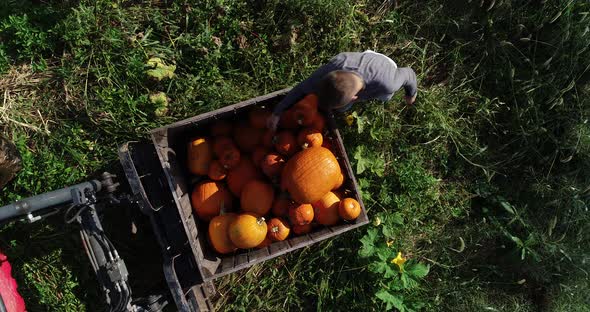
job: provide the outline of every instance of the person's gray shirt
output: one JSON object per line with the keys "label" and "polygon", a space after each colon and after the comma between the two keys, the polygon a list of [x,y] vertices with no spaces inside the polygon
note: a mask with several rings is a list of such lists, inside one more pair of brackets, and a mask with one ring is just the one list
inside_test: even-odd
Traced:
{"label": "person's gray shirt", "polygon": [[[326,64],[317,69],[310,77],[302,82],[292,89],[280,103],[274,108],[274,114],[279,115],[284,111],[293,105],[304,96],[309,93],[315,92],[317,85],[325,75],[332,71],[339,70],[350,71],[359,75],[363,80],[365,85],[363,89],[357,94],[358,98],[355,102],[366,100],[375,99],[386,101],[390,100],[394,93],[403,87],[405,91],[405,96],[414,96],[417,92],[417,85],[416,76],[413,70],[409,67],[399,68],[391,59],[384,55],[370,51],[363,52],[344,52],[339,54],[334,57]],[[347,110],[352,106],[352,102],[343,109]]]}

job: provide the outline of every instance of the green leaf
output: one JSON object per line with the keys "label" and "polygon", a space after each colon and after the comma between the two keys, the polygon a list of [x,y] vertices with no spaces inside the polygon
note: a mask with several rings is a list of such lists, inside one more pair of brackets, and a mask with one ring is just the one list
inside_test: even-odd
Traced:
{"label": "green leaf", "polygon": [[149,98],[151,103],[155,106],[154,113],[156,116],[160,117],[165,115],[168,111],[168,99],[165,93],[163,92],[157,92],[159,93],[152,94]]}
{"label": "green leaf", "polygon": [[397,309],[401,312],[405,312],[406,308],[403,302],[403,299],[397,296],[392,294],[386,290],[382,289],[381,290],[377,292],[375,296],[381,300],[385,303],[386,303],[386,310],[390,311],[393,307]]}
{"label": "green leaf", "polygon": [[430,267],[429,265],[425,265],[421,263],[411,263],[405,267],[405,271],[407,274],[417,278],[422,278],[428,275]]}
{"label": "green leaf", "polygon": [[176,67],[175,65],[166,65],[160,58],[154,57],[155,58],[150,58],[147,62],[146,66],[149,68],[146,72],[148,76],[158,81],[160,81],[166,78],[173,78]]}
{"label": "green leaf", "polygon": [[374,243],[375,243],[378,232],[376,228],[372,228],[367,231],[367,233],[360,240],[362,246],[359,251],[359,255],[364,258],[369,257],[375,254],[375,248]]}
{"label": "green leaf", "polygon": [[356,147],[353,157],[357,162],[356,171],[357,174],[361,174],[366,170],[368,161],[364,158],[363,154],[365,149],[363,145],[360,145]]}

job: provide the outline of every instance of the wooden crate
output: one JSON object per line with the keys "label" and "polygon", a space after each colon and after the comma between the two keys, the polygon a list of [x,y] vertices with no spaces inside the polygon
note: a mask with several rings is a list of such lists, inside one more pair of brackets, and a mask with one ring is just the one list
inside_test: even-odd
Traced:
{"label": "wooden crate", "polygon": [[207,223],[199,220],[193,213],[190,201],[192,179],[186,167],[186,146],[189,139],[199,135],[205,135],[210,125],[217,120],[224,119],[235,121],[243,119],[245,113],[255,105],[272,107],[281,100],[290,89],[284,89],[196,116],[151,131],[151,135],[168,184],[173,196],[174,201],[180,215],[197,268],[203,282],[207,282],[219,277],[239,270],[329,238],[368,223],[367,214],[358,189],[357,183],[343,145],[342,139],[334,123],[328,120],[327,127],[330,134],[335,140],[336,144],[334,151],[346,176],[344,186],[360,204],[362,211],[359,217],[354,221],[330,227],[324,227],[306,235],[293,237],[281,242],[276,242],[263,249],[241,250],[231,255],[222,256],[214,252],[207,241]]}

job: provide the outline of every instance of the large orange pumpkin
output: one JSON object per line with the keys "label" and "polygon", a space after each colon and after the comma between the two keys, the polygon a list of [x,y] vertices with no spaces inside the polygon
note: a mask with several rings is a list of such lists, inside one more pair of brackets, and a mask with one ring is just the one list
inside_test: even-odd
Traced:
{"label": "large orange pumpkin", "polygon": [[251,213],[244,213],[237,216],[235,220],[229,225],[229,237],[233,244],[239,248],[245,249],[257,247],[264,241],[267,235],[267,226],[264,218]]}
{"label": "large orange pumpkin", "polygon": [[298,149],[296,139],[292,132],[286,130],[280,132],[276,135],[276,139],[275,148],[281,155],[290,156],[296,153]]}
{"label": "large orange pumpkin", "polygon": [[339,205],[339,216],[345,220],[353,220],[355,219],[359,216],[361,212],[361,208],[359,203],[353,198],[346,198],[342,199]]}
{"label": "large orange pumpkin", "polygon": [[281,185],[286,188],[293,199],[299,203],[314,203],[318,201],[336,185],[340,179],[341,170],[338,162],[330,150],[323,147],[311,147],[296,154],[288,161],[282,173],[282,178]]}
{"label": "large orange pumpkin", "polygon": [[344,173],[343,175],[342,171],[338,177],[337,181],[335,185],[332,189],[333,190],[335,190],[339,188],[343,185],[344,181]]}
{"label": "large orange pumpkin", "polygon": [[240,149],[247,152],[253,152],[256,146],[261,143],[262,137],[264,130],[255,128],[245,123],[242,123],[234,127],[234,137],[237,144]]}
{"label": "large orange pumpkin", "polygon": [[314,210],[311,204],[300,204],[289,209],[289,219],[292,225],[303,225],[308,224],[312,222],[314,217]]}
{"label": "large orange pumpkin", "polygon": [[265,182],[258,180],[252,180],[244,185],[240,196],[241,208],[243,211],[255,213],[260,216],[266,215],[271,209],[274,196],[274,191],[272,186]]}
{"label": "large orange pumpkin", "polygon": [[211,133],[214,137],[223,136],[230,136],[232,132],[232,125],[228,121],[222,120],[220,120],[216,122],[211,126]]}
{"label": "large orange pumpkin", "polygon": [[289,213],[289,208],[293,208],[297,205],[287,198],[282,196],[283,195],[280,195],[274,199],[273,205],[271,209],[272,214],[277,217],[288,217]]}
{"label": "large orange pumpkin", "polygon": [[279,176],[284,167],[285,163],[284,157],[276,153],[269,153],[265,157],[261,163],[261,168],[263,172],[267,177],[272,178]]}
{"label": "large orange pumpkin", "polygon": [[322,146],[323,141],[323,137],[321,132],[313,128],[305,128],[299,132],[297,139],[298,146],[304,149],[306,148]]}
{"label": "large orange pumpkin", "polygon": [[324,196],[317,202],[313,204],[314,210],[314,219],[320,224],[329,226],[334,225],[340,220],[339,213],[340,198],[333,193],[333,192],[329,192]]}
{"label": "large orange pumpkin", "polygon": [[245,184],[252,180],[259,179],[263,177],[255,167],[251,159],[247,157],[242,157],[239,164],[234,168],[228,172],[227,178],[227,183],[230,190],[234,195],[239,197]]}
{"label": "large orange pumpkin", "polygon": [[265,129],[266,127],[267,121],[269,117],[270,117],[272,113],[269,109],[263,107],[255,106],[249,113],[249,118],[251,126],[258,129]]}
{"label": "large orange pumpkin", "polygon": [[289,235],[291,230],[287,222],[280,218],[272,218],[267,224],[268,231],[267,235],[271,240],[276,241],[282,241],[286,239]]}
{"label": "large orange pumpkin", "polygon": [[209,168],[208,174],[209,178],[215,181],[219,181],[225,178],[227,174],[227,170],[224,167],[219,161],[220,160],[213,160],[210,165]]}
{"label": "large orange pumpkin", "polygon": [[195,187],[191,195],[191,200],[192,206],[198,217],[203,220],[209,221],[214,217],[220,214],[222,208],[229,210],[232,205],[232,198],[231,194],[221,182],[205,181],[195,186]]}
{"label": "large orange pumpkin", "polygon": [[188,167],[190,172],[197,175],[207,175],[210,163],[212,159],[212,155],[211,148],[209,141],[204,138],[197,138],[188,143]]}
{"label": "large orange pumpkin", "polygon": [[218,252],[222,254],[230,253],[236,250],[237,248],[230,240],[228,232],[229,226],[235,219],[237,215],[233,213],[227,213],[215,217],[210,221],[208,229],[209,236],[209,240],[214,249]]}

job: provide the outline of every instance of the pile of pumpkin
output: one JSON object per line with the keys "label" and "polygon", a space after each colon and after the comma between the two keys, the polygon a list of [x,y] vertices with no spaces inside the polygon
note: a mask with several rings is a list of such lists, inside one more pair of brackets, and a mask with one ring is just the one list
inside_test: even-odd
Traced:
{"label": "pile of pumpkin", "polygon": [[[196,138],[188,144],[188,168],[192,174],[203,176],[204,180],[196,185],[191,195],[192,206],[199,219],[209,222],[208,234],[210,243],[217,252],[224,254],[233,252],[238,249],[263,248],[274,242],[287,239],[291,234],[302,235],[312,231],[312,224],[331,226],[343,220],[355,220],[361,212],[360,204],[353,198],[343,198],[344,192],[339,190],[345,179],[338,162],[332,151],[332,139],[324,136],[326,128],[324,116],[318,111],[317,96],[309,94],[282,115],[277,133],[266,129],[266,123],[272,112],[267,108],[258,106],[249,111],[247,121],[240,121],[235,124],[221,120],[211,126],[209,136]],[[235,210],[234,197],[239,198],[240,208]]]}

